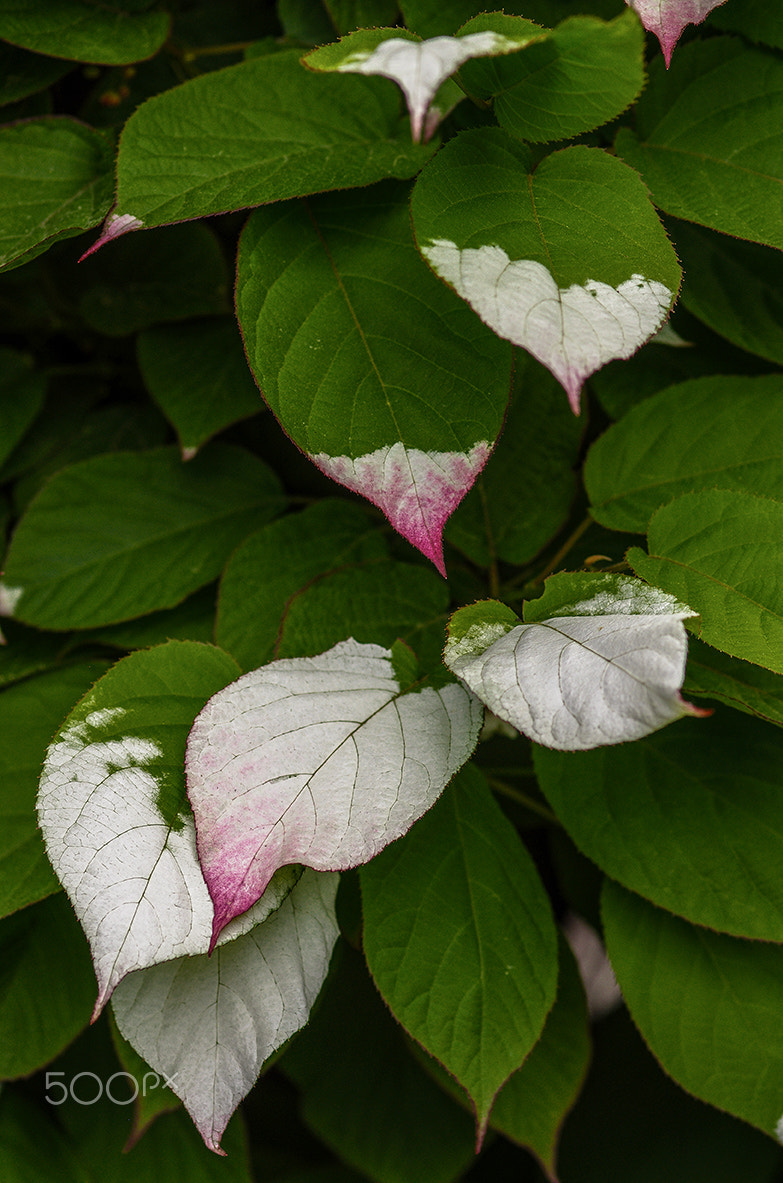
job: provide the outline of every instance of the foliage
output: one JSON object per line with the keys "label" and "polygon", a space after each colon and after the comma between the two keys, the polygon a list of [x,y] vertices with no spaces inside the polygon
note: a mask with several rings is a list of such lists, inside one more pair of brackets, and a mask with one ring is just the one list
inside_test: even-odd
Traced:
{"label": "foliage", "polygon": [[490,14],[475,0],[116,0],[0,0],[0,516],[7,539],[2,578],[0,858],[0,1148],[8,1180],[265,1180],[286,1183],[674,1180],[769,1183],[783,1178],[782,942],[783,589],[783,17],[757,0],[514,0]]}

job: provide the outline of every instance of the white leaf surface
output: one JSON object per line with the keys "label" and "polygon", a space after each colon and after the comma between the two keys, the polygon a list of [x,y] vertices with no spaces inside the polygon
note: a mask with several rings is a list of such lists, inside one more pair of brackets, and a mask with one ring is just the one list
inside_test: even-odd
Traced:
{"label": "white leaf surface", "polygon": [[685,673],[688,640],[681,620],[696,614],[688,609],[668,615],[619,613],[555,617],[536,624],[520,624],[483,647],[473,628],[459,640],[448,642],[443,661],[495,714],[543,746],[561,750],[584,750],[640,738],[686,714],[705,713],[685,702],[679,693]]}
{"label": "white leaf surface", "polygon": [[[383,76],[397,83],[404,94],[410,115],[412,140],[416,142],[421,140],[427,113],[433,98],[443,82],[471,58],[513,52],[539,37],[541,33],[520,39],[511,38],[496,32],[484,31],[458,37],[440,36],[424,41],[417,41],[396,37],[384,40],[371,51],[358,51],[351,53],[335,68],[340,71]],[[438,124],[428,120],[425,138],[429,139]]]}
{"label": "white leaf surface", "polygon": [[476,700],[457,684],[402,693],[388,649],[349,640],[316,657],[279,660],[243,676],[213,697],[197,717],[190,735],[186,761],[188,791],[195,816],[200,860],[215,907],[213,941],[224,925],[255,903],[277,868],[299,862],[321,871],[345,869],[364,863],[405,832],[431,806],[476,745],[483,712]]}
{"label": "white leaf surface", "polygon": [[688,24],[700,24],[712,10],[727,0],[626,0],[627,4],[637,13],[645,28],[657,36],[668,68],[673,50],[683,30]]}
{"label": "white leaf surface", "polygon": [[306,871],[279,909],[262,924],[208,956],[184,957],[129,974],[113,994],[112,1005],[119,1030],[156,1072],[160,1073],[183,1102],[208,1147],[221,1154],[220,1140],[231,1115],[255,1082],[265,1061],[307,1021],[308,1015],[326,975],[337,934],[334,903],[339,876]]}
{"label": "white leaf surface", "polygon": [[[98,1014],[120,979],[132,971],[187,954],[206,953],[210,942],[213,906],[197,859],[194,824],[189,818],[174,829],[157,808],[162,783],[149,767],[162,753],[154,742],[134,735],[106,740],[100,738],[104,727],[121,719],[126,712],[119,707],[92,711],[85,719],[65,727],[48,751],[41,779],[38,800],[39,820],[49,858],[72,903],[90,944],[99,990],[93,1018]],[[295,880],[291,874],[275,883],[269,896],[224,935],[227,940],[264,918],[285,896]]]}
{"label": "white leaf surface", "polygon": [[453,287],[495,333],[528,351],[552,372],[565,389],[574,412],[579,413],[581,388],[586,378],[610,361],[627,358],[659,330],[668,313],[673,293],[663,284],[636,273],[615,288],[606,283],[590,279],[584,285],[574,284],[561,290],[545,265],[532,260],[512,260],[500,246],[490,245],[460,250],[454,242],[438,238],[421,249],[436,273]]}

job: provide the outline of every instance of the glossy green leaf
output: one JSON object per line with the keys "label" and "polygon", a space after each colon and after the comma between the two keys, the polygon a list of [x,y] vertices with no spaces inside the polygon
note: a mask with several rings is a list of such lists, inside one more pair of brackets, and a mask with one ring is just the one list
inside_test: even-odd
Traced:
{"label": "glossy green leaf", "polygon": [[584,992],[577,965],[565,941],[560,939],[560,969],[557,995],[539,1040],[522,1066],[509,1079],[498,1094],[490,1116],[490,1126],[516,1142],[531,1149],[550,1173],[556,1169],[557,1144],[561,1126],[569,1109],[575,1100],[586,1073],[590,1056],[590,1038]]}
{"label": "glossy green leaf", "polygon": [[0,733],[14,740],[4,743],[0,753],[0,917],[8,914],[60,890],[44,850],[35,811],[35,801],[40,771],[47,747],[53,735],[75,703],[105,670],[105,662],[74,665],[48,672],[6,688],[0,696]]}
{"label": "glossy green leaf", "polygon": [[292,439],[324,473],[379,506],[399,533],[420,549],[443,572],[441,528],[483,467],[500,428],[510,390],[511,351],[473,317],[429,272],[412,243],[405,188],[385,185],[375,189],[257,211],[249,221],[240,244],[236,303],[249,361],[267,401]]}
{"label": "glossy green leaf", "polygon": [[18,101],[42,90],[54,83],[72,68],[71,64],[63,61],[30,53],[8,44],[0,44],[0,106]]}
{"label": "glossy green leaf", "polygon": [[648,529],[648,554],[633,546],[626,557],[638,575],[690,604],[701,616],[700,638],[724,652],[783,674],[783,585],[779,577],[783,564],[783,502],[729,490],[716,489],[684,494],[660,508],[653,516]]}
{"label": "glossy green leaf", "polygon": [[46,116],[0,127],[0,162],[2,231],[0,235],[0,270],[18,266],[46,250],[56,239],[71,237],[97,225],[110,207],[112,198],[112,154],[110,142],[100,133],[67,116]]}
{"label": "glossy green leaf", "polygon": [[728,656],[691,637],[684,690],[686,694],[718,701],[783,727],[783,676],[759,666]]}
{"label": "glossy green leaf", "polygon": [[93,0],[47,0],[43,4],[35,0],[0,0],[0,37],[26,49],[56,57],[103,64],[126,64],[150,57],[160,49],[169,32],[170,18],[167,12],[140,10],[139,4],[128,4],[124,7],[97,3]]}
{"label": "glossy green leaf", "polygon": [[27,1075],[52,1060],[89,1022],[95,990],[95,982],[87,946],[66,897],[60,892],[0,921],[0,1078],[9,1079]]}
{"label": "glossy green leaf", "polygon": [[172,447],[142,453],[117,453],[95,457],[60,471],[33,502],[17,529],[6,559],[2,592],[5,614],[40,627],[58,629],[95,627],[170,607],[216,577],[232,550],[252,529],[281,509],[284,501],[275,477],[263,463],[241,449],[216,443],[185,465]]}
{"label": "glossy green leaf", "polygon": [[423,1177],[434,1183],[450,1183],[469,1167],[474,1157],[474,1129],[469,1114],[442,1092],[417,1063],[406,1046],[404,1036],[379,997],[357,953],[342,946],[340,958],[312,1020],[281,1059],[280,1066],[302,1089],[302,1116],[309,1127],[346,1162],[378,1183],[407,1183]]}
{"label": "glossy green leaf", "polygon": [[84,260],[79,270],[79,311],[91,328],[108,336],[126,336],[159,323],[225,313],[228,307],[229,278],[223,251],[215,235],[203,224],[186,224],[118,243],[112,251]]}
{"label": "glossy green leaf", "polygon": [[783,753],[783,737],[779,729],[722,707],[712,719],[688,720],[631,744],[583,753],[558,753],[536,749],[535,768],[543,792],[577,846],[608,875],[649,900],[693,922],[736,935],[769,940],[783,940],[783,890],[777,873],[783,853],[783,826],[778,771]]}
{"label": "glossy green leaf", "polygon": [[[383,80],[316,75],[301,66],[299,50],[269,55],[201,76],[148,100],[131,116],[123,131],[117,165],[117,204],[97,245],[131,229],[156,226],[330,189],[366,185],[388,176],[403,177],[415,174],[433,150],[412,144],[408,135],[400,130],[398,98]],[[227,124],[225,111],[242,113]]]}
{"label": "glossy green leaf", "polygon": [[654,512],[680,494],[701,489],[727,488],[783,499],[783,376],[761,377],[708,377],[676,385],[640,403],[600,438],[590,450],[585,467],[585,480],[593,518],[609,528],[643,534]]}
{"label": "glossy green leaf", "polygon": [[[609,24],[591,16],[574,16],[558,25],[545,39],[512,57],[487,59],[466,64],[460,73],[468,93],[493,101],[494,112],[501,126],[517,138],[531,143],[563,140],[593,130],[622,113],[639,94],[644,83],[643,34],[636,18],[627,10]],[[473,20],[464,27],[465,34],[473,30]]]}
{"label": "glossy green leaf", "polygon": [[740,348],[783,366],[783,255],[777,250],[732,238],[689,223],[677,222],[672,231],[688,281],[683,290],[682,303],[690,312],[714,331]]}
{"label": "glossy green leaf", "polygon": [[[234,656],[246,672],[276,658],[281,632],[291,606],[317,581],[328,573],[369,560],[386,559],[386,549],[382,536],[361,508],[348,502],[324,499],[295,515],[287,515],[247,538],[231,557],[222,576],[216,630],[216,641]],[[322,646],[316,644],[313,654],[329,647],[334,641]],[[350,603],[340,607],[350,613]]]}
{"label": "glossy green leaf", "polygon": [[484,777],[473,767],[460,772],[439,803],[401,840],[361,869],[365,953],[372,976],[395,1017],[466,1089],[475,1111],[480,1139],[484,1133],[495,1095],[536,1044],[555,996],[557,973],[557,945],[550,907],[532,861],[492,797]]}
{"label": "glossy green leaf", "polygon": [[489,464],[480,475],[475,486],[448,521],[444,537],[475,563],[488,566],[494,559],[517,564],[530,561],[555,534],[566,519],[576,491],[575,465],[584,424],[572,415],[554,378],[533,360],[520,353],[515,366],[515,392],[505,420],[503,432]]}
{"label": "glossy green leaf", "polygon": [[258,413],[263,405],[258,391],[248,370],[235,324],[227,318],[172,326],[156,326],[140,334],[137,344],[138,361],[147,388],[176,430],[183,455],[191,458],[206,441],[229,425]]}
{"label": "glossy green leaf", "polygon": [[637,174],[600,149],[574,146],[555,152],[534,167],[531,150],[498,129],[482,129],[461,133],[423,170],[414,188],[411,209],[418,246],[434,270],[459,293],[497,334],[522,346],[550,370],[565,388],[574,412],[578,412],[582,384],[589,375],[613,359],[630,357],[664,322],[679,286],[680,274],[676,257]]}
{"label": "glossy green leaf", "polygon": [[46,390],[47,383],[44,375],[34,370],[30,356],[8,348],[0,348],[0,464],[3,464],[39,412]]}
{"label": "glossy green leaf", "polygon": [[661,58],[651,64],[650,83],[636,109],[636,130],[622,129],[615,140],[617,153],[640,172],[656,204],[667,213],[742,238],[783,249],[783,224],[779,215],[783,198],[783,162],[776,136],[770,132],[783,121],[783,63],[775,53],[747,46],[740,38],[720,37],[695,41],[678,49],[668,73]]}
{"label": "glossy green leaf", "polygon": [[647,1044],[670,1075],[692,1094],[741,1118],[772,1136],[779,1127],[783,1094],[783,1039],[779,1019],[783,998],[783,949],[778,945],[745,941],[688,924],[608,882],[603,895],[603,914],[608,950],[629,1009]]}

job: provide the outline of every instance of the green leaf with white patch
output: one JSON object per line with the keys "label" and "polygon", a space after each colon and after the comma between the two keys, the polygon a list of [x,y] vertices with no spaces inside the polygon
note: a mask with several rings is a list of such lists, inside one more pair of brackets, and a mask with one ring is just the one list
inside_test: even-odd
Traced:
{"label": "green leaf with white patch", "polygon": [[234,547],[254,528],[284,506],[283,497],[273,473],[255,457],[241,449],[216,442],[185,465],[175,448],[168,447],[140,453],[103,454],[60,470],[33,501],[18,526],[7,555],[0,591],[0,613],[40,627],[54,629],[89,628],[128,619],[173,606],[217,576]]}
{"label": "green leaf with white patch", "polygon": [[689,720],[628,745],[581,753],[561,753],[537,749],[534,754],[535,770],[543,793],[578,848],[609,876],[654,903],[693,922],[741,937],[779,941],[783,940],[783,887],[778,874],[783,851],[783,816],[780,805],[779,770],[783,754],[783,731],[745,714],[720,706],[710,720]]}
{"label": "green leaf with white patch", "polygon": [[36,257],[59,239],[71,237],[99,224],[112,202],[112,151],[110,141],[99,132],[74,119],[63,116],[46,116],[0,127],[0,210],[2,225],[0,236],[0,270],[10,269]]}
{"label": "green leaf with white patch", "polygon": [[471,58],[513,53],[546,34],[531,22],[498,14],[486,14],[471,23],[470,31],[454,37],[439,37],[422,41],[416,34],[396,28],[361,29],[342,38],[338,43],[318,48],[302,60],[312,70],[382,76],[396,82],[405,97],[411,121],[411,135],[414,142],[429,141],[440,122],[440,112],[432,106],[435,95],[443,83]]}
{"label": "green leaf with white patch", "polygon": [[420,550],[443,572],[442,526],[481,470],[500,430],[511,386],[511,350],[478,322],[429,272],[413,245],[407,207],[407,187],[388,185],[369,190],[256,211],[241,238],[237,277],[237,308],[249,362],[270,406],[291,438],[326,475],[379,506],[397,531]]}
{"label": "green leaf with white patch", "polygon": [[700,638],[726,653],[783,674],[783,583],[779,577],[783,566],[783,501],[725,489],[706,489],[680,496],[657,510],[650,521],[647,538],[648,554],[634,546],[627,553],[628,562],[641,577],[689,603],[701,617]]}
{"label": "green leaf with white patch", "polygon": [[247,920],[248,930],[216,948],[211,956],[184,956],[128,974],[113,993],[112,1006],[118,1029],[154,1070],[164,1075],[189,1112],[207,1147],[221,1155],[220,1140],[230,1117],[252,1087],[267,1059],[305,1024],[325,978],[338,931],[333,905],[339,876],[306,871],[290,890],[275,892],[274,885]]}
{"label": "green leaf with white patch", "polygon": [[783,1004],[783,950],[779,944],[743,940],[695,927],[652,906],[608,881],[603,892],[602,910],[608,950],[630,1012],[648,1046],[671,1077],[693,1095],[756,1126],[770,1136],[783,1136],[783,1039],[779,1018]]}
{"label": "green leaf with white patch", "polygon": [[440,687],[401,685],[394,653],[381,647],[348,640],[313,658],[282,659],[250,672],[212,697],[200,713],[189,736],[186,763],[188,793],[195,817],[200,863],[214,903],[213,944],[225,927],[255,904],[278,869],[299,862],[319,871],[342,870],[364,863],[405,832],[435,801],[475,747],[482,720],[481,705],[454,681]]}
{"label": "green leaf with white patch", "polygon": [[[117,164],[117,202],[95,247],[126,232],[332,189],[367,185],[387,177],[413,176],[433,150],[411,143],[408,133],[400,134],[398,97],[379,79],[333,77],[308,71],[301,67],[298,50],[267,55],[203,75],[148,100],[134,112],[123,129]],[[227,124],[225,110],[242,113]]]}
{"label": "green leaf with white patch", "polygon": [[475,767],[464,768],[438,803],[402,841],[394,844],[361,870],[365,953],[372,976],[395,1017],[466,1089],[475,1110],[479,1140],[483,1137],[495,1095],[536,1044],[554,1000],[557,981],[557,937],[549,902],[531,858],[494,800],[484,777]]}
{"label": "green leaf with white patch", "polygon": [[771,496],[783,501],[783,375],[708,377],[674,385],[634,407],[592,446],[584,469],[592,516],[605,527],[635,533],[644,533],[654,512],[680,494],[705,488],[726,488]]}
{"label": "green leaf with white patch", "polygon": [[[73,710],[51,744],[42,773],[38,799],[39,820],[49,858],[68,895],[90,943],[98,984],[96,1016],[125,974],[174,958],[208,951],[213,908],[196,855],[195,832],[185,796],[184,757],[188,731],[207,699],[237,676],[239,669],[228,655],[212,647],[190,642],[172,642],[154,649],[138,651],[117,663]],[[228,940],[251,927],[282,902],[298,873],[289,871],[279,880],[261,906],[224,936]]]}
{"label": "green leaf with white patch", "polygon": [[493,602],[458,610],[452,618],[443,662],[493,713],[541,745],[561,750],[584,750],[640,738],[687,714],[702,714],[680,697],[687,652],[687,639],[682,621],[695,615],[691,609],[634,580],[606,584],[599,575],[600,590],[560,609],[556,615],[510,626],[510,610]]}
{"label": "green leaf with white patch", "polygon": [[[563,140],[592,130],[618,116],[635,100],[644,85],[643,34],[636,19],[627,11],[609,23],[592,16],[574,16],[564,21],[525,53],[505,59],[496,58],[467,63],[460,76],[468,93],[493,102],[494,113],[501,126],[518,139],[536,143]],[[474,18],[462,31],[471,30],[481,18]]]}
{"label": "green leaf with white patch", "polygon": [[457,135],[422,172],[413,191],[411,210],[418,246],[436,273],[456,291],[495,333],[526,349],[553,373],[566,390],[573,410],[578,413],[581,388],[586,378],[610,360],[629,357],[663,325],[679,288],[680,272],[676,257],[637,173],[601,150],[575,146],[553,153],[534,167],[531,151],[501,130],[483,129]]}
{"label": "green leaf with white patch", "polygon": [[749,46],[739,38],[717,37],[693,42],[681,48],[668,72],[661,58],[651,64],[649,85],[637,106],[635,130],[621,129],[615,142],[617,154],[638,170],[657,205],[666,212],[728,234],[783,249],[783,223],[779,214],[783,197],[783,156],[772,130],[783,122],[783,62],[775,52]]}

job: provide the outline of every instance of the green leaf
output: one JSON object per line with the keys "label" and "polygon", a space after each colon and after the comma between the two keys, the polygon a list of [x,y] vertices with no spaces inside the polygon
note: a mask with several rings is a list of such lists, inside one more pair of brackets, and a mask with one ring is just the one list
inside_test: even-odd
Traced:
{"label": "green leaf", "polygon": [[558,1139],[562,1122],[575,1099],[587,1071],[591,1046],[584,990],[575,960],[565,940],[561,938],[559,947],[560,969],[557,997],[547,1019],[540,1038],[523,1065],[509,1079],[498,1094],[490,1116],[490,1126],[520,1144],[529,1147],[550,1173],[554,1173]]}
{"label": "green leaf", "polygon": [[783,15],[779,9],[771,5],[765,0],[744,0],[741,5],[734,3],[716,10],[711,17],[709,23],[723,29],[741,33],[751,40],[781,49],[783,45]]}
{"label": "green leaf", "polygon": [[152,613],[137,619],[99,629],[89,634],[89,642],[129,650],[145,648],[164,643],[169,640],[184,640],[212,644],[214,634],[217,591],[213,583],[196,592],[173,608]]}
{"label": "green leaf", "polygon": [[783,827],[777,771],[783,754],[783,737],[779,729],[725,708],[711,719],[686,721],[631,744],[582,753],[557,753],[537,748],[534,754],[536,772],[544,794],[579,849],[611,877],[656,904],[695,923],[740,936],[779,941],[783,939],[783,891],[778,872],[783,851]]}
{"label": "green leaf", "polygon": [[690,42],[676,53],[671,69],[666,72],[662,58],[651,63],[650,83],[636,108],[636,130],[622,129],[615,140],[617,153],[640,172],[656,204],[667,213],[742,238],[783,249],[783,224],[779,215],[783,198],[783,161],[775,135],[770,132],[783,121],[783,63],[775,53],[747,46],[738,38],[720,37]]}
{"label": "green leaf", "polygon": [[467,1169],[474,1156],[474,1132],[470,1117],[429,1078],[406,1048],[403,1034],[391,1018],[356,953],[344,946],[337,950],[342,955],[311,1020],[281,1060],[280,1067],[302,1090],[302,1116],[310,1128],[346,1162],[378,1183],[406,1183],[423,1178],[435,1183],[450,1183]]}
{"label": "green leaf", "polygon": [[138,362],[147,388],[177,432],[183,455],[191,458],[205,442],[228,426],[259,412],[263,405],[258,391],[248,370],[235,324],[228,317],[218,320],[183,324],[179,326],[157,326],[140,333],[137,344]]}
{"label": "green leaf", "polygon": [[85,1183],[85,1175],[73,1147],[53,1121],[43,1120],[40,1107],[33,1099],[22,1092],[5,1087],[0,1098],[0,1150],[6,1183]]}
{"label": "green leaf", "polygon": [[36,0],[0,0],[0,37],[16,45],[38,53],[85,62],[122,65],[151,57],[161,48],[169,32],[170,18],[168,13],[139,11],[139,4],[128,3],[122,8],[115,4],[108,5],[91,0],[47,0],[43,4]]}
{"label": "green leaf", "polygon": [[79,311],[89,325],[99,333],[110,336],[126,336],[161,322],[183,320],[193,317],[218,315],[227,311],[229,280],[223,252],[214,234],[204,225],[186,224],[118,243],[112,251],[84,261],[79,272]]}
{"label": "green leaf", "polygon": [[398,5],[396,0],[326,0],[326,7],[338,33],[344,34],[356,28],[371,26],[385,26],[391,24],[398,16]]}
{"label": "green leaf", "polygon": [[8,622],[3,621],[3,641],[0,645],[0,687],[5,687],[37,673],[43,672],[56,666],[67,646],[67,641],[62,636],[54,634],[43,634],[12,621]]}
{"label": "green leaf", "polygon": [[95,982],[86,941],[82,935],[66,897],[59,893],[0,921],[0,1078],[9,1079],[27,1075],[52,1060],[89,1022],[95,990]]}
{"label": "green leaf", "polygon": [[594,519],[612,529],[643,534],[654,512],[680,494],[701,489],[731,489],[783,499],[783,374],[763,377],[705,377],[671,387],[637,405],[591,447],[585,467],[585,482]]}
{"label": "green leaf", "polygon": [[111,1012],[109,1013],[112,1041],[118,1058],[124,1071],[132,1077],[138,1091],[133,1110],[133,1127],[129,1140],[134,1143],[144,1134],[155,1118],[164,1113],[174,1111],[180,1107],[181,1102],[161,1078],[159,1074],[155,1073],[120,1032]]}
{"label": "green leaf", "polygon": [[687,694],[713,699],[783,727],[783,677],[761,667],[727,656],[692,637],[689,646],[689,655],[684,690]]}
{"label": "green leaf", "polygon": [[[331,189],[366,185],[388,176],[405,177],[416,173],[433,149],[414,145],[400,133],[397,97],[382,80],[315,75],[301,67],[298,51],[269,55],[201,76],[148,100],[130,117],[122,133],[117,166],[117,205],[98,244],[138,226],[151,227]],[[227,123],[225,111],[242,113]]]}
{"label": "green leaf", "polygon": [[470,18],[474,16],[477,8],[482,7],[477,0],[419,0],[401,0],[400,6],[407,28],[415,32],[422,37],[432,37],[443,34],[453,34]]}
{"label": "green leaf", "polygon": [[0,914],[4,916],[60,890],[44,850],[35,810],[35,802],[40,771],[50,740],[74,704],[106,669],[105,662],[92,662],[51,671],[9,687],[0,694],[0,734],[14,738],[0,749]]}
{"label": "green leaf", "polygon": [[[494,101],[494,112],[501,126],[517,138],[533,143],[562,140],[593,130],[622,113],[639,94],[644,83],[643,32],[633,13],[626,11],[609,23],[592,16],[575,16],[561,23],[545,39],[514,56],[468,63],[460,73],[467,92]],[[472,30],[473,20],[464,27],[465,34]]]}
{"label": "green leaf", "polygon": [[57,81],[72,68],[71,64],[29,53],[9,44],[0,44],[0,106],[15,102],[41,91]]}
{"label": "green leaf", "polygon": [[242,235],[238,264],[237,307],[249,362],[271,407],[293,440],[325,474],[379,506],[399,533],[429,557],[443,574],[441,528],[484,464],[500,428],[510,389],[511,352],[432,277],[412,244],[405,187],[388,186],[255,212]]}
{"label": "green leaf", "polygon": [[778,251],[752,243],[744,242],[682,221],[671,229],[689,282],[683,288],[682,303],[694,316],[737,346],[783,366],[783,259]]}
{"label": "green leaf", "polygon": [[477,768],[462,770],[440,801],[401,842],[395,843],[360,871],[364,922],[364,949],[372,976],[395,1017],[466,1089],[475,1110],[479,1139],[483,1137],[495,1095],[536,1044],[554,1000],[557,977],[557,941],[550,907],[532,860],[491,796],[488,785]]}
{"label": "green leaf", "polygon": [[217,576],[233,548],[258,524],[282,508],[283,500],[276,478],[264,464],[241,449],[215,443],[186,465],[173,448],[98,456],[59,471],[39,494],[18,526],[7,555],[2,593],[6,614],[40,627],[55,629],[87,628],[116,622],[172,606]]}
{"label": "green leaf", "polygon": [[71,237],[99,224],[112,202],[112,153],[110,144],[102,134],[67,116],[46,116],[0,127],[0,175],[2,179],[0,253],[0,271],[18,266],[42,253],[58,239]]}
{"label": "green leaf", "polygon": [[702,617],[700,638],[724,652],[783,674],[783,586],[779,577],[783,562],[783,502],[730,490],[716,489],[684,494],[655,512],[648,531],[648,554],[633,546],[626,557],[638,575],[687,602]]}
{"label": "green leaf", "polygon": [[0,347],[0,466],[4,463],[40,410],[47,387],[45,375],[32,369],[32,359],[27,355],[12,349]]}
{"label": "green leaf", "polygon": [[367,560],[386,558],[386,547],[382,536],[361,508],[348,502],[323,499],[298,514],[284,516],[246,539],[235,551],[224,571],[221,583],[216,630],[216,642],[232,654],[246,672],[276,658],[280,633],[289,607],[313,582],[329,572]]}
{"label": "green leaf", "polygon": [[520,353],[515,366],[515,392],[505,420],[503,432],[491,460],[472,489],[447,522],[445,538],[478,565],[488,565],[495,559],[516,564],[528,563],[556,533],[566,519],[576,491],[577,455],[584,425],[571,414],[554,379],[544,368]]}
{"label": "green leaf", "polygon": [[772,1135],[779,1126],[783,1088],[783,1041],[779,1020],[783,996],[783,950],[777,945],[746,941],[694,927],[608,882],[603,895],[603,912],[608,951],[629,1009],[646,1042],[668,1073],[689,1092]]}
{"label": "green leaf", "polygon": [[525,348],[554,374],[566,391],[573,410],[578,413],[581,387],[587,377],[612,359],[631,356],[662,324],[679,288],[680,272],[674,253],[637,174],[600,149],[573,146],[551,154],[534,168],[531,151],[501,130],[484,128],[461,133],[422,172],[414,188],[411,209],[418,245],[434,270],[459,293],[497,334]]}

